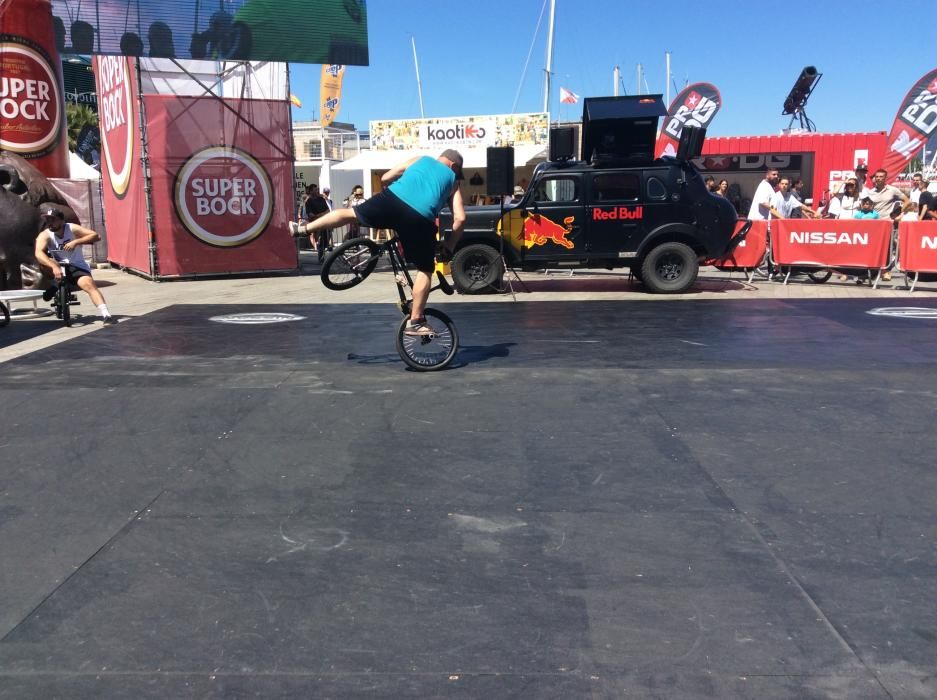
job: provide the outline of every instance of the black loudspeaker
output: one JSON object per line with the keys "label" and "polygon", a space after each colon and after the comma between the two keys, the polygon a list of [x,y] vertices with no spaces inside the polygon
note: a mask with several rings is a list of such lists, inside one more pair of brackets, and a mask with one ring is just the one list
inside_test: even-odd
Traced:
{"label": "black loudspeaker", "polygon": [[575,153],[574,147],[575,131],[574,127],[558,127],[550,129],[550,138],[549,161],[566,160],[572,158]]}
{"label": "black loudspeaker", "polygon": [[514,147],[487,147],[487,195],[513,195],[514,183]]}
{"label": "black loudspeaker", "polygon": [[677,151],[677,159],[684,161],[699,157],[701,153],[706,133],[706,129],[702,127],[684,126],[681,133]]}

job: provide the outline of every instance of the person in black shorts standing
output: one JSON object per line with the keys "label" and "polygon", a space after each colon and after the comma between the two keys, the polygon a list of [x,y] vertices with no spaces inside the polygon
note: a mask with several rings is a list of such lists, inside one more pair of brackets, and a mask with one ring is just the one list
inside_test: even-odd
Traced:
{"label": "person in black shorts standing", "polygon": [[413,158],[393,168],[382,176],[382,183],[387,186],[385,190],[355,207],[335,210],[305,225],[290,223],[292,235],[316,232],[337,227],[355,221],[366,227],[394,229],[402,241],[406,259],[415,265],[417,272],[414,282],[410,321],[404,332],[409,335],[427,335],[433,333],[422,315],[430,290],[435,263],[436,218],[439,212],[450,200],[453,213],[453,237],[442,244],[450,251],[455,248],[466,218],[459,183],[462,178],[462,156],[457,150],[448,149],[435,159],[427,156]]}
{"label": "person in black shorts standing", "polygon": [[[320,194],[318,185],[312,184],[307,187],[307,197],[304,206],[304,217],[308,223],[315,221],[329,213],[329,207],[324,197]],[[317,250],[318,260],[321,263],[326,246],[325,243],[330,231],[323,231],[310,236],[310,242],[313,248]]]}

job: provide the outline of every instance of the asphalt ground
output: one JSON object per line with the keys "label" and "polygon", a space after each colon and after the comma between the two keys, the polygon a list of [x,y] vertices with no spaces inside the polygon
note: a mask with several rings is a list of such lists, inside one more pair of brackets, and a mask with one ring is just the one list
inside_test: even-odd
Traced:
{"label": "asphalt ground", "polygon": [[[617,274],[521,275],[529,291],[489,298],[433,297],[457,322],[462,345],[452,369],[436,373],[408,372],[394,350],[393,282],[382,273],[348,293],[327,292],[313,276],[160,283],[105,269],[96,274],[121,324],[107,329],[90,319],[66,330],[51,318],[15,320],[0,332],[0,474],[0,698],[385,697],[931,698],[937,696],[937,476],[933,467],[937,348],[935,289],[908,294],[900,280],[878,291],[843,283],[778,285],[708,272],[693,293],[677,298],[651,297]],[[291,314],[295,320],[253,326],[218,322],[229,313]]]}

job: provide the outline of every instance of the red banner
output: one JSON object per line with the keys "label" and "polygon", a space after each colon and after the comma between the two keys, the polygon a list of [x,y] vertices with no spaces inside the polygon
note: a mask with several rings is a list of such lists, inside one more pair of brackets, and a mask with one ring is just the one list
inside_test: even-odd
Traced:
{"label": "red banner", "polygon": [[907,221],[899,223],[899,265],[901,269],[914,272],[937,272],[937,221],[913,222]]}
{"label": "red banner", "polygon": [[289,102],[282,101],[224,99],[162,95],[147,95],[143,98],[147,117],[155,232],[160,276],[292,270],[297,266],[296,246],[286,227],[292,212],[292,164],[289,145],[290,121]]}
{"label": "red banner", "polygon": [[51,8],[48,0],[16,0],[12,2],[0,2],[0,150],[10,151],[28,160],[48,178],[69,178],[68,147],[60,60],[55,42]]}
{"label": "red banner", "polygon": [[101,171],[104,182],[103,202],[107,218],[108,261],[148,274],[153,274],[149,257],[149,234],[142,162],[142,151],[139,124],[139,102],[137,94],[136,59],[111,56],[92,58],[99,106],[99,123],[101,139]]}
{"label": "red banner", "polygon": [[893,225],[891,221],[861,219],[774,219],[771,223],[772,260],[779,265],[814,265],[824,267],[848,267],[874,269],[887,267]]}
{"label": "red banner", "polygon": [[908,163],[937,132],[937,68],[920,78],[904,98],[887,139],[887,150],[882,166],[888,173],[888,181],[894,181]]}
{"label": "red banner", "polygon": [[[747,269],[756,268],[762,261],[767,249],[767,221],[754,221],[745,239],[741,241],[731,254],[721,259],[707,261],[707,264],[715,266],[721,269]],[[738,222],[735,229],[736,234],[748,221],[743,219]]]}
{"label": "red banner", "polygon": [[687,125],[707,128],[721,107],[721,95],[716,87],[708,83],[696,83],[687,87],[677,95],[670,106],[655,148],[655,158],[664,155],[675,157],[683,127]]}

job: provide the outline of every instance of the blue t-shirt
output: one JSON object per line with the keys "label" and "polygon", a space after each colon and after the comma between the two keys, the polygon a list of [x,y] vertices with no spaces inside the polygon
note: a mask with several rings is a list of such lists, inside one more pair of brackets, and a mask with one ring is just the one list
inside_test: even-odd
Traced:
{"label": "blue t-shirt", "polygon": [[451,169],[434,158],[423,156],[408,167],[400,178],[391,184],[388,189],[401,200],[427,219],[434,220],[440,211],[447,203],[455,181],[455,175]]}
{"label": "blue t-shirt", "polygon": [[878,212],[874,210],[868,212],[864,212],[860,210],[857,210],[854,215],[854,219],[879,219],[880,217]]}

